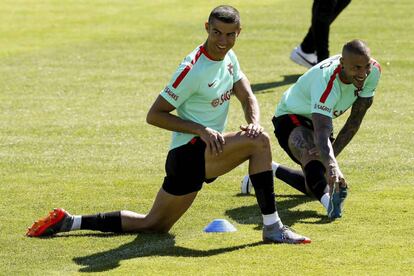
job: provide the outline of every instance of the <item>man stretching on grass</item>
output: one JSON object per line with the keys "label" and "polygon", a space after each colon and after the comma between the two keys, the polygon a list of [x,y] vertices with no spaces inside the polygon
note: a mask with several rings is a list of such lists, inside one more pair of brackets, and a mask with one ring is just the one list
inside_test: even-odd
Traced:
{"label": "man stretching on grass", "polygon": [[[284,93],[276,109],[275,115],[272,120],[274,127],[274,132],[280,145],[293,160],[301,166],[302,170],[294,170],[273,162],[272,168],[276,177],[307,195],[309,190],[322,204],[326,208],[328,217],[334,219],[342,216],[343,203],[347,195],[347,184],[337,162],[336,158],[357,132],[368,109],[372,105],[374,93],[380,77],[381,71],[379,63],[370,57],[370,50],[362,40],[353,40],[343,46],[342,55],[334,56],[323,61],[313,67],[299,78],[297,82]],[[351,112],[346,122],[335,139],[333,139],[333,120],[342,114],[352,106]],[[246,175],[242,182],[242,193],[249,186],[249,179]]]}
{"label": "man stretching on grass", "polygon": [[[283,225],[276,210],[271,165],[271,151],[269,137],[263,130],[259,123],[259,110],[256,98],[252,92],[249,81],[240,69],[235,53],[231,50],[241,30],[239,12],[231,6],[219,6],[212,11],[205,25],[208,36],[204,44],[200,45],[184,59],[168,84],[158,97],[148,112],[147,123],[173,131],[171,147],[166,160],[166,176],[149,213],[145,215],[129,211],[121,211],[83,216],[73,216],[62,209],[55,209],[49,216],[34,223],[27,231],[27,235],[32,237],[52,235],[59,232],[82,229],[95,230],[106,232],[168,232],[174,224],[189,208],[204,182],[209,183],[247,160],[249,161],[249,174],[256,191],[257,201],[263,217],[263,238],[264,242],[283,243],[310,243],[309,239],[295,233]],[[241,131],[222,134],[226,122],[230,99],[233,93],[242,104],[247,125],[240,127]],[[170,113],[176,108],[178,117]]]}

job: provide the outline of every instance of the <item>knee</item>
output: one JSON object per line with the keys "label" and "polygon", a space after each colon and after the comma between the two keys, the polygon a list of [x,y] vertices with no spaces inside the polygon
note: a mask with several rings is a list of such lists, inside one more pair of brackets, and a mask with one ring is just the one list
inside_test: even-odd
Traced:
{"label": "knee", "polygon": [[251,139],[255,148],[255,149],[263,151],[270,150],[270,145],[271,143],[269,134],[266,132],[262,132],[259,136],[254,139]]}
{"label": "knee", "polygon": [[160,226],[156,226],[151,228],[150,229],[149,227],[148,232],[156,234],[165,234],[169,232],[171,228],[171,227]]}
{"label": "knee", "polygon": [[144,228],[146,229],[144,231],[148,233],[160,234],[164,234],[169,232],[172,227],[172,225],[168,225],[157,222],[147,222]]}

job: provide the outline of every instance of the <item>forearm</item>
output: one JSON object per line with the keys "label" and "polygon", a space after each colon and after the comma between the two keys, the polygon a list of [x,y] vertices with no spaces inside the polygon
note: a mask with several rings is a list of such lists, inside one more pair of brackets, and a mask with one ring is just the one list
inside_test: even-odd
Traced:
{"label": "forearm", "polygon": [[344,126],[338,134],[333,144],[333,149],[335,156],[338,156],[342,151],[349,143],[357,132],[359,128],[360,125],[354,125],[354,126],[347,124],[344,125]]}
{"label": "forearm", "polygon": [[326,133],[314,132],[314,139],[315,145],[319,152],[319,156],[321,161],[324,165],[326,169],[328,169],[332,167],[337,167],[338,165],[334,152],[332,145],[329,139],[329,135],[326,135]]}
{"label": "forearm", "polygon": [[173,114],[165,112],[155,112],[148,116],[147,117],[147,122],[150,124],[167,130],[179,132],[195,134],[196,135],[200,135],[201,131],[206,128],[205,127],[197,123],[190,121],[184,120]]}
{"label": "forearm", "polygon": [[333,148],[329,138],[333,130],[333,126],[331,118],[327,116],[315,113],[312,114],[312,119],[314,126],[314,141],[315,145],[318,150],[320,159],[324,165],[327,170],[330,168],[338,166],[337,161],[335,157]]}
{"label": "forearm", "polygon": [[246,122],[248,123],[259,124],[260,120],[260,112],[258,103],[256,98],[254,97],[248,97],[245,103],[242,103],[245,117]]}
{"label": "forearm", "polygon": [[334,150],[335,156],[338,156],[341,152],[349,143],[358,131],[362,123],[362,121],[367,111],[373,102],[373,98],[372,97],[368,98],[358,98],[352,106],[351,113],[345,124],[338,134],[338,135],[333,144],[333,148]]}
{"label": "forearm", "polygon": [[167,130],[179,132],[188,133],[194,134],[200,136],[205,127],[197,123],[179,118],[179,117],[171,113],[176,107],[173,106],[160,95],[159,95],[151,107],[147,114],[146,121],[150,124]]}
{"label": "forearm", "polygon": [[256,98],[251,89],[250,83],[248,79],[245,77],[235,83],[233,89],[235,95],[239,100],[242,106],[244,113],[246,122],[250,124],[250,123],[255,124],[259,124],[260,120],[260,111],[258,102]]}

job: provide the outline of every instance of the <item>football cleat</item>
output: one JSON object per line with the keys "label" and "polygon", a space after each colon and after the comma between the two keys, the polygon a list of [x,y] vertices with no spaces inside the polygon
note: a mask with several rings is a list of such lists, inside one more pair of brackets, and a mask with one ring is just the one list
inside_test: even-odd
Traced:
{"label": "football cleat", "polygon": [[304,236],[298,234],[292,231],[289,227],[285,226],[281,227],[280,229],[278,225],[279,224],[275,223],[266,227],[266,224],[263,228],[263,239],[264,243],[277,243],[298,244],[302,244],[311,243],[310,239]]}
{"label": "football cleat", "polygon": [[317,57],[315,53],[307,53],[303,52],[300,45],[293,49],[290,55],[290,59],[294,62],[298,64],[307,68],[310,68],[317,64]]}
{"label": "football cleat", "polygon": [[241,194],[250,194],[252,190],[252,185],[251,181],[249,177],[249,175],[246,175],[241,182]]}
{"label": "football cleat", "polygon": [[342,213],[344,205],[344,202],[347,196],[347,187],[340,187],[338,193],[336,190],[334,185],[334,191],[331,196],[330,199],[327,212],[328,218],[333,219],[339,218],[342,217]]}
{"label": "football cleat", "polygon": [[57,208],[50,212],[49,215],[34,222],[32,226],[28,228],[27,233],[26,231],[26,236],[31,237],[50,236],[55,234],[59,232],[70,231],[73,221],[73,217],[68,212],[61,208]]}

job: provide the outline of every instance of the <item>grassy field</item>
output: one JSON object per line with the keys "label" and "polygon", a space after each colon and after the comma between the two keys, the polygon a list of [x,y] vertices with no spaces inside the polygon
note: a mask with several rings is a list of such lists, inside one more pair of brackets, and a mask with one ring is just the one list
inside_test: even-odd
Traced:
{"label": "grassy field", "polygon": [[[0,7],[0,275],[107,273],[143,275],[333,275],[414,275],[414,247],[410,239],[414,236],[414,115],[413,74],[414,59],[413,0],[354,0],[331,27],[330,46],[332,54],[338,53],[345,42],[354,38],[365,39],[371,47],[373,56],[382,64],[382,76],[375,100],[358,134],[338,159],[351,186],[343,219],[332,222],[327,221],[321,204],[306,198],[279,182],[275,183],[279,212],[283,222],[313,239],[311,245],[261,245],[261,217],[253,196],[238,195],[240,180],[247,170],[245,164],[203,188],[192,207],[174,227],[169,235],[114,235],[91,232],[73,232],[46,239],[25,238],[25,231],[34,219],[44,215],[54,207],[63,207],[75,215],[124,209],[147,212],[164,176],[164,164],[171,133],[145,124],[145,117],[149,106],[166,84],[181,59],[207,37],[202,25],[212,8],[222,3],[218,1],[109,1],[1,0]],[[282,92],[305,70],[289,61],[289,53],[302,39],[309,26],[312,0],[227,1],[240,10],[244,27],[235,49],[243,69],[257,94],[262,113],[262,124],[272,132],[270,119]],[[227,218],[239,231],[226,234],[206,234],[202,229],[215,218]],[[239,104],[233,99],[227,130],[235,130],[244,123]],[[284,164],[293,165],[272,137],[274,159]],[[346,115],[335,121],[337,132]]]}

